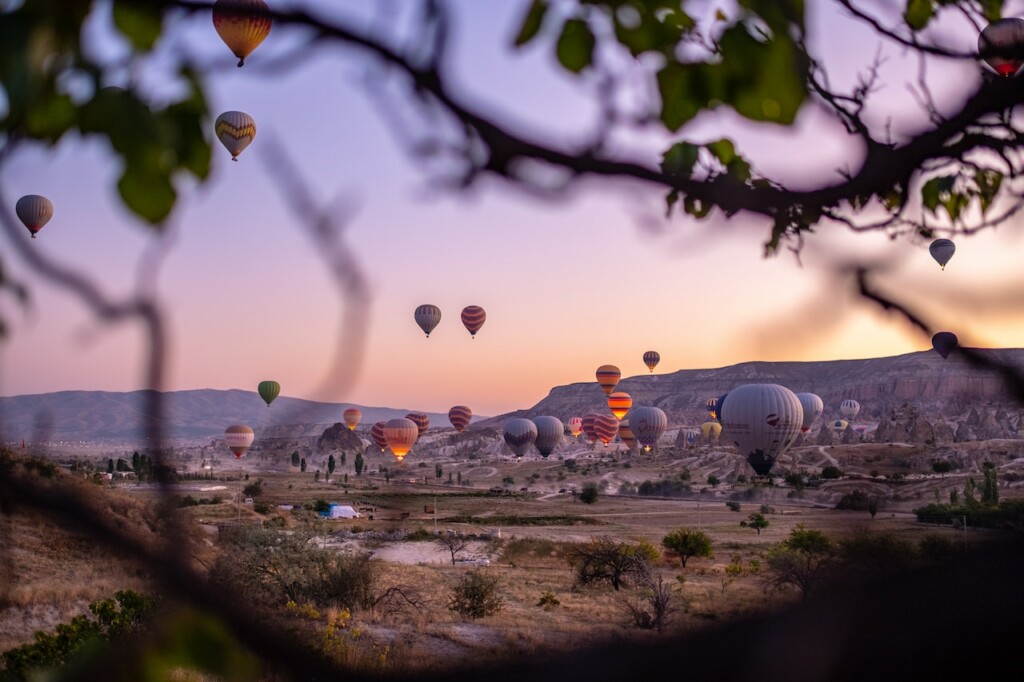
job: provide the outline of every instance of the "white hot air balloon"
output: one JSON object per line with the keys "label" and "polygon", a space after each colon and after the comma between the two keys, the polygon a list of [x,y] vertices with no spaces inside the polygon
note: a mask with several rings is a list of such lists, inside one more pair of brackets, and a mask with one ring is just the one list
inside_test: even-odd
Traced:
{"label": "white hot air balloon", "polygon": [[667,414],[659,408],[650,406],[638,406],[633,408],[627,413],[630,429],[633,433],[637,441],[643,445],[645,451],[649,451],[657,442],[666,429],[668,424]]}
{"label": "white hot air balloon", "polygon": [[513,418],[506,422],[504,428],[504,439],[510,448],[517,457],[523,456],[535,442],[538,434],[537,426],[531,420],[523,418]]}
{"label": "white hot air balloon", "polygon": [[532,419],[538,433],[537,434],[534,445],[542,457],[547,457],[562,443],[564,436],[565,428],[562,422],[554,416],[539,416]]}
{"label": "white hot air balloon", "polygon": [[246,149],[256,136],[256,125],[254,119],[246,113],[238,111],[228,111],[219,115],[215,122],[215,132],[217,137],[227,150],[231,153],[233,161],[237,161],[237,157]]}
{"label": "white hot air balloon", "polygon": [[799,398],[787,388],[776,384],[747,384],[730,391],[720,416],[724,435],[735,444],[757,474],[763,476],[768,474],[778,457],[786,451],[799,433],[803,422],[803,411]]}
{"label": "white hot air balloon", "polygon": [[848,399],[842,402],[840,406],[840,411],[843,417],[848,420],[854,419],[859,413],[861,409],[861,405],[856,400]]}
{"label": "white hot air balloon", "polygon": [[816,420],[820,417],[824,409],[824,404],[822,399],[816,394],[804,392],[796,394],[800,401],[803,412],[803,420],[801,428],[801,432],[807,433]]}

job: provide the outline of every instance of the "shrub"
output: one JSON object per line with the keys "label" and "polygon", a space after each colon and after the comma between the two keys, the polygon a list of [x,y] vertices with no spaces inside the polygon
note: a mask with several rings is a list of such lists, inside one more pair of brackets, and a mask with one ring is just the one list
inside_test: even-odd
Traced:
{"label": "shrub", "polygon": [[586,482],[583,486],[579,495],[580,501],[587,504],[594,504],[598,499],[598,486],[593,482]]}
{"label": "shrub", "polygon": [[922,537],[919,543],[918,548],[921,556],[927,560],[940,561],[947,559],[953,555],[956,550],[955,543],[949,538],[943,535],[934,533],[930,533]]}
{"label": "shrub", "polygon": [[741,510],[741,506],[740,502],[734,500],[730,500],[725,503],[728,509],[735,512],[739,512]]}
{"label": "shrub", "polygon": [[552,592],[548,591],[543,594],[538,601],[537,606],[542,607],[547,611],[548,611],[560,605],[560,601],[555,596]]}
{"label": "shrub", "polygon": [[843,473],[837,466],[830,465],[823,468],[820,475],[822,479],[838,479],[842,477]]}
{"label": "shrub", "polygon": [[448,609],[458,613],[465,618],[481,618],[498,612],[504,607],[504,601],[497,591],[498,581],[496,577],[486,575],[477,569],[466,573],[452,589],[449,599]]}

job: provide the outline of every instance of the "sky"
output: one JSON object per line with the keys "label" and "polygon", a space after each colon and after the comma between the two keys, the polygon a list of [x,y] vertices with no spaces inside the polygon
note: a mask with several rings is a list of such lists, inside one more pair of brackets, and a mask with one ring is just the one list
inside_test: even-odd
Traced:
{"label": "sky", "polygon": [[[438,186],[428,168],[413,158],[386,119],[409,114],[366,95],[365,78],[380,78],[359,53],[343,47],[316,47],[290,70],[260,69],[299,40],[293,31],[277,28],[238,70],[206,15],[176,25],[163,49],[185,49],[219,65],[209,76],[211,109],[244,111],[256,118],[258,134],[236,164],[215,140],[212,176],[203,187],[186,187],[161,241],[120,206],[115,190],[118,164],[100,142],[69,136],[54,148],[21,150],[0,172],[6,200],[34,192],[52,198],[56,213],[31,246],[92,276],[111,296],[127,297],[144,272],[168,314],[170,345],[166,390],[251,388],[264,379],[278,379],[284,396],[437,411],[462,403],[486,415],[532,406],[556,385],[593,380],[597,365],[615,363],[626,377],[646,372],[641,355],[655,349],[662,355],[658,373],[760,360],[822,360],[884,356],[929,349],[929,339],[856,297],[831,273],[849,259],[884,260],[879,286],[904,296],[933,320],[975,346],[1024,347],[1024,312],[1013,304],[1021,285],[1019,224],[957,240],[958,251],[944,272],[929,258],[926,243],[823,225],[798,260],[788,253],[763,258],[767,225],[758,219],[664,220],[662,192],[633,183],[588,180],[560,200],[542,199],[490,178],[463,193]],[[559,144],[584,139],[596,119],[590,84],[556,69],[549,40],[517,52],[509,46],[527,2],[453,0],[452,53],[447,65],[458,88],[503,119]],[[12,332],[0,345],[0,396],[73,389],[124,391],[142,388],[143,338],[138,326],[100,327],[76,299],[35,276],[0,237],[5,266],[32,289],[33,303],[27,312],[0,296],[0,312]],[[621,134],[614,142],[617,153],[652,165],[675,139],[706,141],[731,136],[762,172],[799,184],[856,164],[858,150],[812,105],[792,129],[748,124],[724,108],[704,115],[675,137],[657,132]],[[275,140],[285,147],[318,202],[341,202],[351,214],[344,234],[369,282],[371,297],[365,357],[332,377],[340,317],[347,309],[324,262],[260,155]],[[834,85],[849,85],[874,57],[879,41],[825,3],[808,3],[816,54],[827,67]],[[887,46],[882,88],[868,114],[879,122],[892,117],[897,133],[918,114],[904,84],[917,78],[916,62]],[[977,64],[930,64],[928,79],[941,106],[952,106],[980,76]],[[363,27],[381,21],[381,6],[395,10],[387,25],[405,27],[409,4],[362,1],[331,11]],[[428,340],[413,322],[413,310],[426,302],[442,308],[442,321]],[[486,308],[487,322],[474,340],[461,325],[458,312],[471,303]],[[158,58],[137,72],[157,98],[169,92]],[[968,50],[977,37],[950,23],[933,31]],[[97,49],[116,51],[96,19]],[[320,8],[334,3],[292,1]]]}

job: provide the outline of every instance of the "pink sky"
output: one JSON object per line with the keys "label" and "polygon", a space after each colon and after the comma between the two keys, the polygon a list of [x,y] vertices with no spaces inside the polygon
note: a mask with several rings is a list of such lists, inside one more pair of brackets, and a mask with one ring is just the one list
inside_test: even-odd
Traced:
{"label": "pink sky", "polygon": [[[836,258],[886,256],[893,260],[881,284],[902,294],[965,342],[989,346],[1024,347],[1024,325],[1012,294],[1019,289],[1020,230],[1014,225],[959,241],[957,254],[944,273],[929,259],[926,243],[891,242],[882,235],[857,236],[827,225],[809,243],[801,268],[789,254],[763,260],[760,247],[768,231],[759,221],[663,221],[661,193],[634,185],[591,181],[560,203],[541,201],[491,179],[465,195],[438,190],[403,152],[358,84],[364,64],[348,50],[328,49],[287,74],[262,74],[257,67],[290,40],[286,31],[275,31],[243,69],[227,68],[211,77],[212,109],[248,111],[258,122],[257,139],[235,164],[217,142],[212,181],[183,198],[173,220],[174,238],[156,284],[169,312],[172,346],[167,389],[251,388],[266,377],[280,380],[283,395],[441,411],[458,402],[486,415],[532,405],[556,385],[593,379],[598,364],[616,363],[626,376],[647,373],[640,356],[651,348],[662,353],[658,372],[720,366],[751,360],[816,360],[891,355],[930,348],[928,340],[852,296],[828,277]],[[53,199],[56,215],[31,246],[92,274],[109,292],[127,292],[151,235],[119,206],[113,189],[118,167],[100,144],[69,138],[54,149],[23,151],[2,173],[7,198],[38,192]],[[133,390],[141,387],[141,336],[136,328],[98,329],[76,301],[35,278],[0,239],[8,268],[31,285],[35,306],[27,316],[1,296],[0,309],[13,333],[0,347],[0,395],[13,395],[71,389]],[[459,83],[535,130],[548,130],[557,139],[584,135],[594,114],[583,86],[552,67],[547,48],[510,51],[511,27],[526,3],[460,1],[456,8],[454,72]],[[359,206],[347,235],[371,282],[373,298],[367,355],[349,392],[316,393],[331,362],[340,303],[327,271],[257,156],[270,138],[284,140],[319,200],[348,196]],[[745,125],[724,109],[703,117],[683,133],[696,142],[731,136],[764,172],[830,175],[849,153],[843,137],[810,107],[794,130]],[[816,48],[838,84],[846,83],[874,54],[877,41],[836,15],[812,14],[813,21],[829,29],[828,39]],[[887,83],[875,115],[902,120],[909,108],[900,73],[916,73],[913,63],[888,48]],[[950,101],[978,75],[974,65],[938,65],[930,72],[938,96]],[[204,17],[181,31],[177,40],[208,55],[231,59]],[[444,319],[428,341],[416,327],[411,313],[422,302],[441,306]],[[653,163],[670,137],[650,135],[619,140],[640,150],[635,156]],[[473,341],[457,316],[469,303],[484,306],[489,319]]]}

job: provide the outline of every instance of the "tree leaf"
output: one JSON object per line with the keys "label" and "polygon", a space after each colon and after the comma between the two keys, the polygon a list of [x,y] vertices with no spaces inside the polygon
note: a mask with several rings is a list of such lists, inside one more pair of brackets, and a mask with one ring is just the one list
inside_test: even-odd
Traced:
{"label": "tree leaf", "polygon": [[925,28],[934,16],[935,12],[934,0],[907,0],[906,11],[905,9],[904,18],[908,26],[915,31],[919,31]]}
{"label": "tree leaf", "polygon": [[151,50],[160,36],[162,28],[162,20],[155,3],[125,2],[115,2],[113,9],[113,17],[115,25],[118,29],[132,44],[135,49],[141,51],[147,51]]}
{"label": "tree leaf", "polygon": [[723,138],[717,141],[709,143],[705,146],[711,154],[717,158],[721,163],[727,166],[731,163],[736,156],[734,143],[727,138]]}
{"label": "tree leaf", "polygon": [[578,73],[591,64],[595,45],[595,39],[586,22],[580,19],[569,19],[564,25],[556,47],[556,54],[559,61],[566,69],[574,73]]}
{"label": "tree leaf", "polygon": [[541,28],[549,6],[547,0],[533,0],[533,1],[521,25],[519,32],[514,41],[515,47],[521,47],[536,37]]}
{"label": "tree leaf", "polygon": [[666,175],[678,178],[690,178],[692,170],[698,158],[699,147],[689,142],[681,142],[675,144],[664,153],[661,168]]}
{"label": "tree leaf", "polygon": [[119,192],[127,207],[150,224],[158,225],[168,217],[176,200],[176,194],[169,173],[155,171],[145,166],[128,164],[118,183]]}

